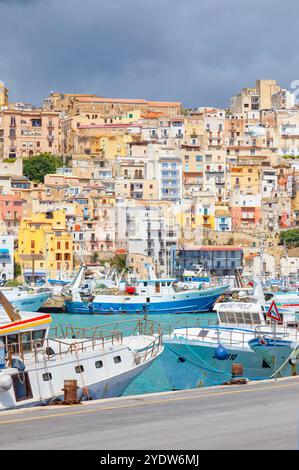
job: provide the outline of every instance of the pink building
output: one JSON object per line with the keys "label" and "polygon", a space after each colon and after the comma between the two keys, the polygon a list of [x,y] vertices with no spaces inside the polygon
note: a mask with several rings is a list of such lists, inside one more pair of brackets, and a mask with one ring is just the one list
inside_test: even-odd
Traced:
{"label": "pink building", "polygon": [[246,207],[232,207],[230,211],[232,217],[232,221],[233,229],[237,229],[236,230],[244,228],[253,228],[257,226],[261,219],[261,207],[253,207],[255,206],[250,207],[244,206]]}
{"label": "pink building", "polygon": [[1,219],[4,223],[8,235],[16,235],[18,231],[20,223],[23,213],[23,205],[25,202],[24,200],[16,196],[10,195],[0,195],[0,215]]}
{"label": "pink building", "polygon": [[55,154],[59,153],[59,112],[49,112],[38,109],[32,110],[27,110],[7,109],[2,112],[2,122],[3,154],[4,158],[8,158],[29,157],[44,152]]}

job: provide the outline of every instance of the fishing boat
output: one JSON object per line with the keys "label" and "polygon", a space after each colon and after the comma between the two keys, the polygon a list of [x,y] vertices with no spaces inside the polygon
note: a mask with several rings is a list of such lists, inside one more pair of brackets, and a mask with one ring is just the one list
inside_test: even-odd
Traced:
{"label": "fishing boat", "polygon": [[274,300],[277,306],[280,307],[289,309],[295,312],[295,313],[299,313],[299,291],[293,290],[295,291],[280,292],[268,293],[267,296],[267,303],[269,304]]}
{"label": "fishing boat", "polygon": [[207,287],[211,285],[211,278],[209,274],[203,271],[203,267],[198,265],[197,266],[196,265],[197,269],[196,271],[191,270],[187,270],[185,269],[182,275],[182,281],[178,283],[179,286],[186,289],[200,289],[204,287]]}
{"label": "fishing boat", "polygon": [[101,294],[92,296],[86,298],[79,289],[80,283],[81,271],[73,284],[64,293],[66,297],[65,308],[68,313],[85,313],[110,314],[135,313],[165,314],[172,313],[176,314],[183,313],[200,313],[210,311],[220,296],[227,290],[228,286],[223,286],[197,290],[189,290],[176,291],[174,285],[177,279],[161,279],[151,278],[144,280],[137,280],[136,289],[133,294],[122,292],[116,295],[110,294]]}
{"label": "fishing boat", "polygon": [[[255,353],[249,343],[252,339],[260,339],[261,331],[271,337],[272,332],[271,326],[267,321],[266,313],[267,309],[257,298],[255,302],[231,302],[217,303],[215,307],[217,315],[218,324],[213,326],[209,325],[195,328],[187,327],[175,329],[170,335],[164,337],[165,350],[160,360],[172,389],[176,390],[221,384],[232,379],[232,365],[242,363],[245,377],[250,380],[258,380],[270,378],[274,373],[274,364],[265,360],[263,356]],[[277,334],[282,335],[292,335],[293,339],[299,338],[298,323],[292,312],[280,311],[284,324],[278,327]],[[288,375],[290,371],[286,369],[283,374]]]}
{"label": "fishing boat", "polygon": [[52,289],[47,288],[43,287],[33,289],[29,288],[15,287],[11,288],[7,287],[3,287],[1,290],[9,301],[14,307],[20,311],[27,312],[25,311],[33,312],[37,312],[47,301],[51,297],[52,293]]}
{"label": "fishing boat", "polygon": [[274,376],[278,378],[288,376],[297,375],[297,366],[299,363],[299,339],[298,330],[289,331],[285,334],[282,332],[269,335],[269,332],[260,331],[259,337],[251,339],[248,343],[251,349],[267,363],[269,367],[275,370]]}
{"label": "fishing boat", "polygon": [[141,318],[138,322],[127,321],[116,324],[86,329],[74,328],[69,327],[62,336],[58,336],[56,331],[50,331],[51,315],[16,311],[0,291],[0,300],[6,313],[0,314],[0,410],[48,404],[63,399],[64,380],[77,380],[79,399],[84,400],[120,396],[132,381],[153,363],[163,350],[161,329],[158,323]]}

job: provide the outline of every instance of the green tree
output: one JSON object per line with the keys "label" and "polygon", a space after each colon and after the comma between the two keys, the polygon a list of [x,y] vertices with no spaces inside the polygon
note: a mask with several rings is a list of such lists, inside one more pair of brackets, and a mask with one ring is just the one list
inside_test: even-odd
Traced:
{"label": "green tree", "polygon": [[99,261],[99,253],[97,252],[93,252],[91,256],[91,262],[96,263]]}
{"label": "green tree", "polygon": [[14,277],[15,279],[22,274],[21,265],[17,262],[14,260]]}
{"label": "green tree", "polygon": [[35,182],[39,182],[43,183],[45,175],[53,173],[56,173],[57,168],[64,165],[60,157],[53,155],[49,153],[42,153],[37,155],[24,159],[23,166],[23,172],[26,177],[30,180]]}
{"label": "green tree", "polygon": [[290,229],[292,230],[287,230],[280,233],[280,244],[284,244],[288,247],[298,247],[299,245],[299,229]]}
{"label": "green tree", "polygon": [[116,255],[110,260],[110,264],[111,266],[115,266],[118,270],[126,269],[126,255]]}

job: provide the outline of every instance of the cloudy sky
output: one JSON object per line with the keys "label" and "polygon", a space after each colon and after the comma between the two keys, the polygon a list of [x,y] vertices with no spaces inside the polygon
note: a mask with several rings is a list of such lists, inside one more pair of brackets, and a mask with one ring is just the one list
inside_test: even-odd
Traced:
{"label": "cloudy sky", "polygon": [[180,100],[188,107],[208,105],[228,106],[230,96],[245,86],[253,86],[257,78],[276,78],[282,86],[289,88],[292,81],[299,78],[298,27],[299,3],[293,0],[237,0],[0,0],[0,79],[5,82],[10,91],[10,99],[39,105],[44,97],[52,90],[66,92],[89,92],[108,97],[123,97],[174,100]]}

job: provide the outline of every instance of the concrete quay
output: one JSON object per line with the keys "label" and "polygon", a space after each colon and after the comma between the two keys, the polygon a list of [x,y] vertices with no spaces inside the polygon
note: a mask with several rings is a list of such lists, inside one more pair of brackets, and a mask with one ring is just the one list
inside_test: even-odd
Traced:
{"label": "concrete quay", "polygon": [[43,407],[0,412],[0,449],[143,449],[176,449],[299,449],[299,376],[284,379],[254,382],[243,385],[226,386],[116,398],[86,402],[80,405]]}

